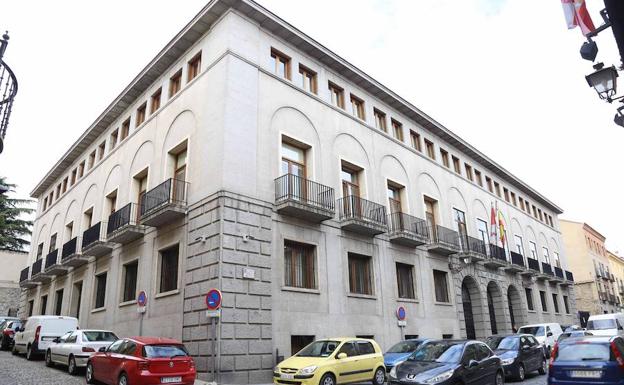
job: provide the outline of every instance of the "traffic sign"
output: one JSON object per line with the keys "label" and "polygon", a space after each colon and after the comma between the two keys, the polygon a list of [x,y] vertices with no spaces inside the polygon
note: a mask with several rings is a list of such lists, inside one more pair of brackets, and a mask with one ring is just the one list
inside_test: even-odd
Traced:
{"label": "traffic sign", "polygon": [[147,303],[147,296],[145,292],[144,291],[140,291],[139,295],[138,293],[137,302],[138,306],[143,307],[145,307]]}
{"label": "traffic sign", "polygon": [[397,309],[396,314],[398,320],[400,321],[404,321],[406,317],[406,311],[404,307],[403,306],[399,306]]}
{"label": "traffic sign", "polygon": [[207,293],[206,298],[206,305],[208,310],[216,310],[220,308],[222,300],[222,296],[221,292],[217,289],[212,289]]}

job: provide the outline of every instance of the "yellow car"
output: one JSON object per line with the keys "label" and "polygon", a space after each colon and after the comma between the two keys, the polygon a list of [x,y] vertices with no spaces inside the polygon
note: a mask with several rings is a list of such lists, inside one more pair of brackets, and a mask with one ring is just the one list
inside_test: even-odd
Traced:
{"label": "yellow car", "polygon": [[313,342],[291,357],[283,361],[275,367],[273,375],[274,384],[281,385],[333,385],[366,381],[372,381],[373,385],[383,385],[385,380],[385,369],[382,351],[377,343],[371,339],[351,338],[333,338]]}

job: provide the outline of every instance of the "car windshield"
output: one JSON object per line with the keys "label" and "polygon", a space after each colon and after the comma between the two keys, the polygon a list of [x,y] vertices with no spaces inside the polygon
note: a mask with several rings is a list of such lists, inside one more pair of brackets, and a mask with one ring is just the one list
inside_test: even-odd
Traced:
{"label": "car windshield", "polygon": [[523,334],[531,334],[535,336],[544,336],[545,334],[545,330],[543,326],[532,326],[530,327],[523,327],[519,329],[518,333]]}
{"label": "car windshield", "polygon": [[388,353],[409,353],[414,352],[421,343],[420,341],[403,341],[396,344],[390,348],[387,352]]}
{"label": "car windshield", "polygon": [[4,321],[0,323],[0,330],[1,330],[5,329],[8,322],[9,321]]}
{"label": "car windshield", "polygon": [[460,361],[463,349],[463,344],[459,343],[445,342],[432,342],[420,346],[410,357],[409,360],[423,362],[433,362],[456,363]]}
{"label": "car windshield", "polygon": [[177,345],[171,344],[169,345],[147,345],[143,347],[143,356],[147,358],[170,358],[180,356],[187,356],[188,353],[183,345]]}
{"label": "car windshield", "polygon": [[105,331],[84,331],[83,334],[84,339],[89,342],[112,342],[117,340],[118,338],[114,333]]}
{"label": "car windshield", "polygon": [[296,354],[296,356],[303,357],[327,357],[331,355],[336,349],[340,343],[339,341],[324,340],[326,341],[316,341],[308,345]]}
{"label": "car windshield", "polygon": [[519,344],[519,338],[514,336],[510,336],[506,337],[490,337],[485,341],[492,350],[518,350]]}
{"label": "car windshield", "polygon": [[590,343],[570,343],[568,344],[560,345],[555,361],[609,361],[611,354],[610,346],[608,344]]}
{"label": "car windshield", "polygon": [[590,330],[596,330],[615,329],[616,327],[616,323],[614,319],[597,319],[593,320],[589,320],[587,324],[587,329]]}

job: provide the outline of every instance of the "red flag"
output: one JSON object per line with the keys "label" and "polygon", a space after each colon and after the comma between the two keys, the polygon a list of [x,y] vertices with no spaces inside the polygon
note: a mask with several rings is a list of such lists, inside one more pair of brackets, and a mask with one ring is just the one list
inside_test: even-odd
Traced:
{"label": "red flag", "polygon": [[565,17],[567,23],[568,29],[572,29],[578,26],[581,28],[583,34],[586,35],[596,29],[587,10],[585,0],[561,0]]}

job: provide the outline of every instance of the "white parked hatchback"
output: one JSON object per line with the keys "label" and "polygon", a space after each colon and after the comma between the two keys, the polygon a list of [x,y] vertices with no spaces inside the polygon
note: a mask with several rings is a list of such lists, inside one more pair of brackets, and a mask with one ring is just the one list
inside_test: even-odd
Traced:
{"label": "white parked hatchback", "polygon": [[13,349],[12,350],[13,354],[25,353],[28,360],[32,360],[37,355],[44,354],[47,350],[52,341],[70,331],[74,331],[78,329],[78,321],[75,317],[55,316],[32,316],[27,319],[25,324],[15,333]]}
{"label": "white parked hatchback", "polygon": [[559,323],[543,323],[539,324],[526,325],[519,328],[518,331],[519,334],[532,334],[536,338],[539,343],[543,345],[546,350],[546,353],[549,358],[551,350],[563,331]]}
{"label": "white parked hatchback", "polygon": [[68,369],[69,374],[76,374],[79,368],[85,368],[89,358],[101,348],[106,348],[119,338],[113,332],[104,330],[77,330],[66,334],[54,340],[46,351],[45,360],[46,365],[50,367],[56,364],[66,365]]}

